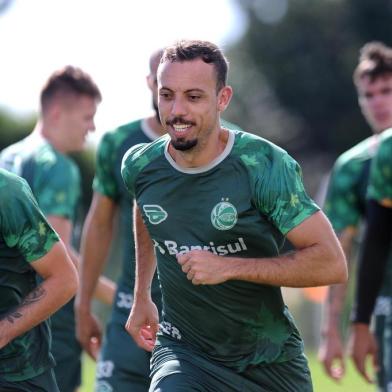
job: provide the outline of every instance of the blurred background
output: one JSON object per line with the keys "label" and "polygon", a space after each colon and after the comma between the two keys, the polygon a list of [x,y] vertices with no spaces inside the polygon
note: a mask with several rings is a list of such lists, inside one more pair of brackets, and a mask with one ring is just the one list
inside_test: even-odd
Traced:
{"label": "blurred background", "polygon": [[[273,141],[288,151],[302,165],[305,184],[310,195],[317,200],[321,199],[323,184],[337,156],[371,133],[359,110],[352,74],[358,59],[359,50],[367,41],[378,40],[392,46],[392,0],[200,0],[193,2],[180,0],[106,1],[82,0],[0,0],[0,150],[28,134],[36,121],[39,91],[52,70],[67,64],[79,66],[91,74],[101,89],[103,98],[96,117],[96,131],[89,140],[88,151],[73,155],[81,169],[84,180],[83,217],[91,197],[91,182],[94,171],[95,147],[104,132],[126,122],[146,116],[151,110],[150,94],[145,81],[148,70],[148,57],[153,50],[180,38],[193,38],[210,40],[223,47],[230,62],[229,83],[234,87],[234,98],[224,117],[245,129]],[[317,349],[324,291],[305,292],[298,290],[285,290],[285,296],[296,317],[311,357]],[[116,263],[110,263],[107,273],[112,276],[117,274]],[[362,383],[355,386],[358,391],[375,389]],[[346,385],[337,390],[354,390]],[[99,309],[104,319],[106,309]],[[334,391],[332,383],[325,390]]]}

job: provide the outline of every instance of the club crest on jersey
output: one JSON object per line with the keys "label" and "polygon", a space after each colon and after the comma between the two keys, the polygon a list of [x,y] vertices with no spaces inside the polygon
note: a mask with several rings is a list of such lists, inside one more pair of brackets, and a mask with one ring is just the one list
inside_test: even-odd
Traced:
{"label": "club crest on jersey", "polygon": [[143,210],[148,218],[150,223],[154,225],[156,225],[162,222],[166,219],[168,215],[167,213],[161,206],[157,205],[143,205]]}
{"label": "club crest on jersey", "polygon": [[215,205],[211,213],[211,220],[212,224],[216,229],[221,230],[228,230],[235,226],[237,219],[237,211],[233,204],[232,204],[226,199],[222,199],[222,201]]}

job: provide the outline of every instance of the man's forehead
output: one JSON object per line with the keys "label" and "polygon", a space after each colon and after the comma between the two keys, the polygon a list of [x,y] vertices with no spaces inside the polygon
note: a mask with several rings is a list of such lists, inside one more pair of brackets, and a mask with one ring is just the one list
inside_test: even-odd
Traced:
{"label": "man's forehead", "polygon": [[187,83],[194,82],[195,85],[201,82],[206,83],[210,82],[215,85],[216,81],[216,76],[213,64],[206,63],[200,59],[195,59],[195,60],[176,62],[166,62],[160,63],[157,74],[158,84],[161,87],[167,83],[177,83],[175,82]]}

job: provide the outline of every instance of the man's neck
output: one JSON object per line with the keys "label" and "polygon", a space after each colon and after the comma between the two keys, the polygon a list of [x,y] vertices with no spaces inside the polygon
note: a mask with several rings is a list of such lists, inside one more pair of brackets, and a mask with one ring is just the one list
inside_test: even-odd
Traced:
{"label": "man's neck", "polygon": [[192,149],[185,151],[176,150],[170,142],[168,152],[176,163],[180,166],[187,168],[193,168],[206,166],[216,159],[224,150],[227,144],[229,137],[229,130],[220,127],[219,131],[213,134],[201,144]]}

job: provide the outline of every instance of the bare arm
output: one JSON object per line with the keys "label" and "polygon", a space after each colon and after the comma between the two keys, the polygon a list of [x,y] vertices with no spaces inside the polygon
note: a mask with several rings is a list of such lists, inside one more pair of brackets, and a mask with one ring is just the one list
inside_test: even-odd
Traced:
{"label": "bare arm", "polygon": [[[322,334],[319,352],[319,358],[322,363],[327,374],[332,378],[339,381],[345,374],[344,347],[339,326],[347,291],[347,283],[343,283],[330,286],[328,292],[328,296],[324,311],[324,323],[322,329]],[[340,242],[347,259],[350,272],[351,262],[350,264],[353,240],[356,235],[356,230],[354,226],[350,226],[341,231],[338,236]]]}
{"label": "bare arm", "polygon": [[[51,215],[47,217],[49,222],[52,226],[57,232],[64,243],[66,247],[67,251],[71,258],[75,266],[79,270],[80,268],[80,256],[76,250],[72,247],[71,240],[73,227],[72,222],[68,219],[58,216]],[[108,305],[111,305],[113,301],[115,290],[115,284],[111,280],[103,276],[98,278],[95,282],[94,290],[94,294],[95,298]],[[102,270],[98,270],[99,272]]]}
{"label": "bare arm", "polygon": [[270,258],[251,258],[221,257],[205,251],[192,251],[186,254],[177,256],[178,261],[182,266],[183,270],[194,284],[215,284],[230,280],[241,280],[268,285],[292,287],[310,287],[347,282],[347,268],[344,254],[328,220],[320,210],[307,219],[288,233],[287,237],[297,250],[283,256]]}
{"label": "bare arm", "polygon": [[136,266],[136,276],[134,294],[134,301],[131,312],[126,324],[126,328],[139,346],[150,352],[155,344],[156,334],[158,330],[159,316],[158,311],[151,298],[151,287],[152,281],[156,268],[156,259],[152,242],[146,227],[145,226],[139,210],[135,202],[134,211],[134,219]]}
{"label": "bare arm", "polygon": [[[108,255],[113,231],[113,224],[116,208],[116,204],[109,198],[94,192],[93,200],[84,225],[82,236],[80,274],[81,281],[75,304],[77,327],[77,336],[85,350],[94,358],[96,358],[97,352],[97,344],[99,349],[101,338],[101,328],[98,321],[91,313],[91,304],[97,282],[99,278]],[[112,302],[114,296],[115,286],[112,282],[111,295]]]}
{"label": "bare arm", "polygon": [[10,312],[0,320],[0,349],[11,341],[11,340],[37,325],[46,319],[63,305],[70,300],[77,290],[78,280],[77,272],[66,252],[64,245],[60,242],[55,244],[49,252],[41,258],[31,263],[31,265],[44,280],[43,282],[26,296],[20,306]]}

